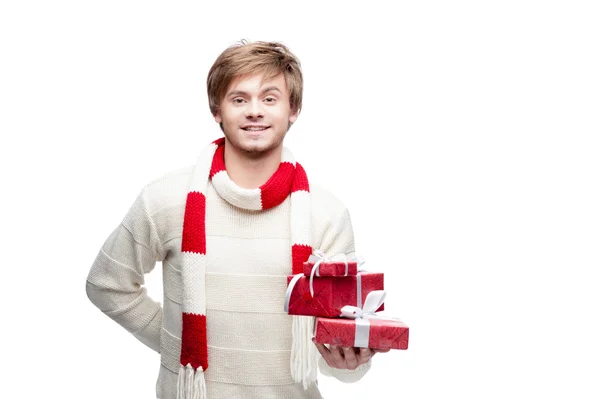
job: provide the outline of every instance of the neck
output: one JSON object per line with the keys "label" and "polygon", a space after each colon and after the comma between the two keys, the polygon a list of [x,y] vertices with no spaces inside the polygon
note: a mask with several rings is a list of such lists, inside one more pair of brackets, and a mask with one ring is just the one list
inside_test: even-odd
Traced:
{"label": "neck", "polygon": [[254,189],[264,185],[280,166],[283,146],[281,145],[256,157],[252,157],[238,150],[226,140],[224,155],[227,174],[232,181],[240,187],[248,189]]}

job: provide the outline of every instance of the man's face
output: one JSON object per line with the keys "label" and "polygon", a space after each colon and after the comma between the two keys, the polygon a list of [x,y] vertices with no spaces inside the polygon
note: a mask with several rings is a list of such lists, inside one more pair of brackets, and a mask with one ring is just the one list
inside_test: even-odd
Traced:
{"label": "man's face", "polygon": [[291,111],[288,90],[283,73],[275,78],[261,83],[262,75],[252,75],[238,77],[232,81],[220,105],[220,109],[215,116],[216,123],[221,123],[227,140],[238,150],[253,158],[258,158],[272,150],[281,146],[289,125],[297,119],[298,113]]}

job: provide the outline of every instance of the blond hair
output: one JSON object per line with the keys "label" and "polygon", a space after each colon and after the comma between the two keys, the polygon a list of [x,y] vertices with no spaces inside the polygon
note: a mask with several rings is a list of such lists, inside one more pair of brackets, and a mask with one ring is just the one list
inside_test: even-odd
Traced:
{"label": "blond hair", "polygon": [[291,112],[299,112],[302,104],[303,81],[300,63],[294,54],[284,45],[278,42],[263,42],[259,41],[250,43],[242,39],[242,41],[227,48],[215,61],[209,72],[207,80],[207,88],[210,111],[215,116],[219,110],[220,104],[231,82],[237,77],[245,75],[263,74],[263,81],[270,80],[283,73],[289,92]]}

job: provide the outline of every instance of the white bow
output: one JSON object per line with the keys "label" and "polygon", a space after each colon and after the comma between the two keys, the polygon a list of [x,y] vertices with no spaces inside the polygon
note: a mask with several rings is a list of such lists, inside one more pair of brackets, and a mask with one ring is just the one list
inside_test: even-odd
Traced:
{"label": "white bow", "polygon": [[396,319],[380,316],[375,313],[378,308],[384,303],[386,292],[382,290],[377,290],[369,293],[366,298],[362,308],[348,305],[341,308],[342,316],[356,320],[355,321],[355,338],[354,347],[369,348],[370,324],[370,319],[391,320],[399,320]]}
{"label": "white bow", "polygon": [[376,310],[383,304],[385,299],[386,293],[384,290],[377,290],[369,293],[366,298],[364,304],[362,308],[355,306],[345,305],[341,310],[343,316],[348,318],[359,319],[380,318],[384,318],[376,314]]}

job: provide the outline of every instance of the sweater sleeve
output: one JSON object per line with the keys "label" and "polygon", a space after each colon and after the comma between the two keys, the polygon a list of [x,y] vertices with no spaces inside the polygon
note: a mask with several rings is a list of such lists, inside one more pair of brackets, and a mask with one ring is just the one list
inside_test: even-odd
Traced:
{"label": "sweater sleeve", "polygon": [[[329,257],[337,254],[344,253],[350,258],[355,256],[354,234],[350,216],[348,210],[344,209],[341,215],[335,219],[323,237],[320,249]],[[321,356],[319,359],[319,369],[323,375],[333,377],[342,382],[349,383],[355,382],[359,380],[367,373],[371,366],[371,359],[366,363],[359,366],[354,370],[349,370],[333,368],[328,365]]]}
{"label": "sweater sleeve", "polygon": [[157,261],[161,261],[165,256],[155,225],[148,211],[146,189],[144,188],[121,223],[110,235],[101,248],[92,266],[86,281],[86,290],[90,301],[105,314],[121,325],[143,343],[158,352],[160,351],[160,330],[162,326],[162,306],[148,296],[144,284],[144,274],[152,271]]}

